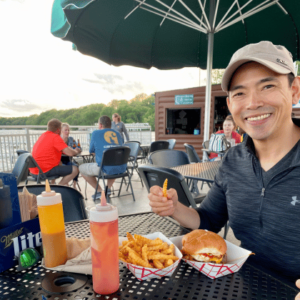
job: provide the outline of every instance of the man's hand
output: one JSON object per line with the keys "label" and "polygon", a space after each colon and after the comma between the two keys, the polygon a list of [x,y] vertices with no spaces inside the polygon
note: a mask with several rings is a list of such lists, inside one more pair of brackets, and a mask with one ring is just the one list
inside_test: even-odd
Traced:
{"label": "man's hand", "polygon": [[77,153],[77,154],[81,153],[81,149],[80,148],[76,148],[74,149]]}
{"label": "man's hand", "polygon": [[[296,286],[300,289],[300,280],[299,278],[296,282]],[[296,296],[295,300],[300,300],[300,294],[299,292]]]}
{"label": "man's hand", "polygon": [[167,198],[163,196],[162,188],[158,186],[154,186],[150,188],[150,192],[148,195],[148,197],[150,201],[149,203],[154,213],[155,213],[161,216],[170,216],[174,213],[178,203],[178,197],[177,193],[175,189],[171,189],[167,190]]}

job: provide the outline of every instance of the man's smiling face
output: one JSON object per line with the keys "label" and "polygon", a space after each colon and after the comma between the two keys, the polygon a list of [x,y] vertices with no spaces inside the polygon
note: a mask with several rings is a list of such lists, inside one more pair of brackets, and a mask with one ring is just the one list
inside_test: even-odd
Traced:
{"label": "man's smiling face", "polygon": [[293,91],[288,82],[288,76],[276,73],[264,66],[255,62],[251,62],[243,65],[237,70],[233,76],[229,90],[229,95],[227,102],[230,111],[237,125],[244,129],[245,132],[255,140],[265,140],[269,138],[273,138],[277,136],[286,129],[291,119],[292,105],[298,101],[293,95]]}

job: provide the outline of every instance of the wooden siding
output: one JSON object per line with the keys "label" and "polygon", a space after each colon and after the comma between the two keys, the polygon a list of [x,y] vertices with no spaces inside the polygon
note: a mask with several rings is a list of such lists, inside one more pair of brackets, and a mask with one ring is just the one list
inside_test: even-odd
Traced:
{"label": "wooden siding", "polygon": [[[196,87],[187,89],[159,92],[155,93],[155,139],[159,140],[176,139],[176,144],[174,149],[178,150],[185,151],[184,143],[192,144],[200,157],[202,157],[202,146],[204,134],[205,102],[205,87]],[[200,127],[201,131],[200,135],[184,134],[166,134],[166,122],[167,124],[166,116],[167,116],[166,112],[168,108],[185,109],[189,109],[193,108],[197,109],[201,108],[201,122]],[[220,85],[213,85],[212,88],[211,107],[210,118],[210,133],[214,132],[213,131],[214,119],[214,102],[215,97],[220,96],[226,96],[226,93],[223,92]],[[194,104],[190,105],[175,105],[175,95],[184,95],[187,94],[194,94]]]}

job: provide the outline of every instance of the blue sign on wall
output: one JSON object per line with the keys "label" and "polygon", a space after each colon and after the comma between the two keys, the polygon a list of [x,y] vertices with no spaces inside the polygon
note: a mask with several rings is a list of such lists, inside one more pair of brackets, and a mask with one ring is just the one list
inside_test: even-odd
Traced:
{"label": "blue sign on wall", "polygon": [[188,105],[186,104],[190,105],[194,103],[194,95],[192,94],[188,94],[186,95],[175,95],[175,105]]}

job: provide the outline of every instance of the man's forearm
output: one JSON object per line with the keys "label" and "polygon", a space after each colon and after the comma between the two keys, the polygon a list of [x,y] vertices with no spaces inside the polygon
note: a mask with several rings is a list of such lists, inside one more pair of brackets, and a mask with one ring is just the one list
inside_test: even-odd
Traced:
{"label": "man's forearm", "polygon": [[176,221],[177,221],[184,227],[192,229],[198,229],[200,225],[200,218],[198,213],[195,209],[187,207],[179,202],[177,208],[172,216]]}

